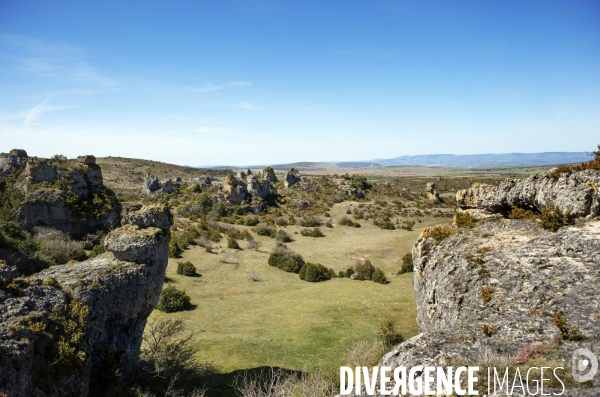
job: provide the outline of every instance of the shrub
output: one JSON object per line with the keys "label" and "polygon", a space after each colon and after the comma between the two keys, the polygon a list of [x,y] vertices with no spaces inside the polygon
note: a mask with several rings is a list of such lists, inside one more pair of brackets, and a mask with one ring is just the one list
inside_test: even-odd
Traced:
{"label": "shrub", "polygon": [[83,242],[70,240],[69,237],[57,231],[50,229],[39,229],[36,238],[40,243],[39,258],[51,265],[65,264],[71,259],[76,260],[83,259],[85,256],[83,246]]}
{"label": "shrub", "polygon": [[570,174],[574,171],[573,170],[570,166],[565,165],[561,165],[559,166],[554,168],[548,173],[548,177],[555,180],[559,179],[559,177],[563,174]]}
{"label": "shrub", "polygon": [[345,278],[346,276],[346,272],[345,272],[342,270],[341,269],[338,273],[338,277],[341,278]]}
{"label": "shrub", "polygon": [[427,228],[424,230],[423,237],[428,238],[432,238],[438,242],[443,240],[452,235],[454,231],[451,227],[447,226],[436,226],[431,228]]}
{"label": "shrub", "polygon": [[406,273],[412,272],[414,271],[414,267],[413,262],[412,253],[406,253],[402,258],[402,264],[398,274],[399,275]]}
{"label": "shrub", "polygon": [[245,219],[244,223],[246,226],[250,226],[252,227],[258,225],[259,221],[259,218],[255,216],[250,216]]}
{"label": "shrub", "polygon": [[228,240],[228,248],[233,249],[240,249],[240,247],[238,243],[233,237],[229,237]]}
{"label": "shrub", "polygon": [[196,276],[197,274],[197,270],[195,266],[190,262],[188,261],[184,261],[186,262],[177,262],[177,273],[181,275],[190,276]]}
{"label": "shrub", "polygon": [[401,343],[405,340],[403,336],[395,329],[394,323],[390,319],[381,324],[378,330],[377,334],[378,338],[382,341],[385,347],[389,349],[390,348]]}
{"label": "shrub", "polygon": [[360,261],[356,264],[356,268],[355,270],[357,274],[357,279],[360,280],[371,280],[372,275],[376,271],[374,267],[369,260],[365,260],[367,261],[361,262]]}
{"label": "shrub", "polygon": [[278,230],[276,233],[275,237],[276,241],[282,242],[284,243],[293,241],[291,237],[283,230]]}
{"label": "shrub", "polygon": [[88,256],[92,258],[104,253],[106,252],[104,245],[105,240],[105,237],[106,236],[102,237],[98,244],[94,245]]}
{"label": "shrub", "polygon": [[289,272],[295,273],[299,273],[301,269],[305,263],[303,259],[300,254],[296,253],[281,246],[279,246],[269,255],[268,263],[270,266],[274,266],[282,270]]}
{"label": "shrub", "polygon": [[415,226],[415,221],[404,221],[402,225],[401,224],[401,229],[409,231],[412,231],[413,229],[414,224]]}
{"label": "shrub", "polygon": [[358,175],[353,175],[352,178],[351,186],[356,189],[367,189],[371,187],[368,183],[367,181],[367,177],[366,176]]}
{"label": "shrub", "polygon": [[560,208],[555,205],[551,205],[542,209],[542,213],[540,217],[542,228],[555,232],[560,228],[569,224],[569,211],[563,213]]}
{"label": "shrub", "polygon": [[59,283],[54,277],[50,276],[43,281],[43,285],[44,284],[53,288],[61,290],[62,288]]}
{"label": "shrub", "polygon": [[355,270],[352,268],[348,268],[345,273],[345,277],[350,278],[354,273],[355,275]]}
{"label": "shrub", "polygon": [[309,237],[325,237],[325,236],[319,228],[314,228],[311,230],[307,229],[303,229],[301,232],[301,235]]}
{"label": "shrub", "polygon": [[560,331],[561,336],[563,340],[577,341],[582,339],[578,329],[574,326],[568,327],[565,317],[561,313],[557,313],[553,320],[555,324]]}
{"label": "shrub", "polygon": [[183,311],[191,308],[190,297],[183,291],[179,290],[172,285],[168,285],[168,286],[164,288],[160,296],[156,309],[168,313]]}
{"label": "shrub", "polygon": [[483,333],[488,337],[490,337],[498,333],[498,328],[492,325],[487,324],[483,324],[482,329]]}
{"label": "shrub", "polygon": [[384,221],[380,221],[376,220],[372,223],[376,226],[382,229],[383,230],[394,230],[396,229],[392,222],[388,220]]}
{"label": "shrub", "polygon": [[371,277],[371,280],[374,282],[382,284],[388,284],[389,282],[386,277],[383,271],[379,269],[376,269],[373,273]]}
{"label": "shrub", "polygon": [[276,234],[276,229],[272,227],[259,225],[261,226],[258,226],[253,229],[254,231],[257,235],[269,237],[274,238]]}
{"label": "shrub", "polygon": [[305,281],[312,282],[319,282],[329,280],[333,277],[335,277],[335,273],[333,270],[326,267],[318,263],[314,264],[315,263],[306,262],[299,272],[300,279]]}
{"label": "shrub", "polygon": [[252,249],[253,250],[258,252],[261,246],[261,243],[255,240],[249,240],[248,243],[248,248]]}
{"label": "shrub", "polygon": [[358,342],[351,347],[347,353],[346,360],[347,365],[351,367],[367,366],[371,367],[376,366],[384,354],[385,354],[391,349],[383,344],[379,337],[371,341],[362,341]]}
{"label": "shrub", "polygon": [[458,212],[454,218],[454,222],[458,227],[465,228],[472,228],[474,225],[476,221],[474,217],[470,214],[467,212]]}
{"label": "shrub", "polygon": [[491,291],[488,285],[481,287],[482,300],[484,304],[490,301],[492,297]]}
{"label": "shrub", "polygon": [[322,226],[322,225],[321,221],[317,218],[311,217],[307,218],[303,218],[299,223],[300,226],[305,227],[317,227]]}
{"label": "shrub", "polygon": [[345,216],[341,218],[338,223],[343,226],[351,226],[355,223],[354,222]]}
{"label": "shrub", "polygon": [[510,219],[532,220],[537,219],[538,216],[532,211],[515,206],[512,206],[511,211],[508,217]]}
{"label": "shrub", "polygon": [[589,161],[590,162],[583,163],[575,167],[574,166],[575,170],[580,171],[591,169],[594,170],[600,170],[600,145],[598,145],[598,150],[591,153],[594,157],[595,158]]}

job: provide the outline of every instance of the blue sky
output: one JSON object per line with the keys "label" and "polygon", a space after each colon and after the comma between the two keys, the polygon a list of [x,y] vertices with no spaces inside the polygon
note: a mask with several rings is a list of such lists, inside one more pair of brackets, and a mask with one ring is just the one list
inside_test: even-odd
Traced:
{"label": "blue sky", "polygon": [[54,154],[138,157],[187,165],[258,164],[300,161],[357,160],[417,154],[450,153],[460,154],[557,151],[591,151],[600,141],[600,1],[140,1],[0,1],[0,152],[17,146],[43,158]]}

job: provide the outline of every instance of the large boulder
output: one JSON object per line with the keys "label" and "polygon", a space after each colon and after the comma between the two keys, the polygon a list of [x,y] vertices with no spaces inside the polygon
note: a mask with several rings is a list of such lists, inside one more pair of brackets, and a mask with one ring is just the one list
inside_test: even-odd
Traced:
{"label": "large boulder", "polygon": [[212,182],[210,176],[203,175],[201,176],[195,177],[191,177],[189,180],[190,184],[196,184],[201,188],[211,186]]}
{"label": "large boulder", "polygon": [[298,171],[293,168],[285,175],[284,182],[284,184],[286,188],[288,188],[296,184],[302,180],[300,175]]}
{"label": "large boulder", "polygon": [[158,191],[161,187],[160,182],[157,176],[153,175],[146,174],[144,180],[144,190],[146,194],[150,194],[156,191]]}
{"label": "large boulder", "polygon": [[28,179],[28,183],[52,182],[58,180],[58,175],[57,166],[49,164],[45,162],[41,162],[38,158],[33,157],[28,159],[24,173],[25,177]]}
{"label": "large boulder", "polygon": [[247,187],[245,183],[231,175],[226,177],[222,188],[222,192],[224,193],[225,200],[232,204],[237,205],[241,205],[245,203],[245,200],[248,193]]}
{"label": "large boulder", "polygon": [[[597,297],[600,280],[600,221],[592,221],[581,226],[563,227],[556,233],[540,230],[534,221],[501,219],[481,222],[473,229],[455,229],[454,233],[441,241],[436,241],[430,228],[425,229],[413,247],[414,274],[413,280],[417,306],[417,322],[421,333],[396,347],[382,358],[380,366],[447,366],[457,362],[481,364],[482,356],[501,358],[515,355],[524,349],[532,346],[548,344],[557,349],[557,358],[569,372],[572,354],[578,348],[585,347],[600,357],[600,322]],[[563,315],[569,335],[575,332],[570,326],[576,327],[582,339],[565,337],[555,321],[557,314]],[[582,394],[578,391],[569,391],[563,395],[599,395],[600,385],[596,380],[593,388]]]}
{"label": "large boulder", "polygon": [[271,183],[275,183],[278,181],[273,168],[271,167],[265,167],[262,171],[262,179]]}
{"label": "large boulder", "polygon": [[435,203],[437,203],[441,202],[440,196],[435,183],[431,182],[428,182],[426,186],[426,192],[429,200],[430,200]]}
{"label": "large boulder", "polygon": [[152,226],[167,230],[173,223],[173,218],[168,206],[164,204],[160,204],[143,207],[140,205],[129,204],[127,213],[123,215],[121,221],[123,225],[130,224],[145,228]]}
{"label": "large boulder", "polygon": [[[107,354],[124,354],[124,361],[120,370],[128,377],[139,360],[139,353],[147,317],[156,306],[161,291],[168,259],[168,236],[155,224],[142,229],[136,225],[127,225],[109,233],[104,241],[107,252],[95,258],[79,263],[55,266],[27,279],[6,280],[19,285],[17,295],[0,289],[0,371],[2,378],[0,394],[10,396],[86,396],[96,367],[101,365]],[[80,337],[65,335],[74,359],[60,358],[55,353],[62,334],[50,325],[70,320],[73,333],[84,332]]]}
{"label": "large boulder", "polygon": [[253,174],[249,174],[246,180],[247,188],[248,192],[253,194],[264,199],[265,199],[269,193],[270,195],[271,189],[269,180],[259,181],[258,177]]}
{"label": "large boulder", "polygon": [[0,153],[0,174],[3,176],[10,176],[13,170],[21,170],[25,168],[27,164],[28,159],[27,152],[22,149],[13,149],[8,153]]}
{"label": "large boulder", "polygon": [[539,212],[545,207],[552,204],[557,206],[563,212],[569,212],[572,218],[588,217],[592,218],[600,215],[600,193],[597,189],[600,185],[600,176],[596,170],[588,170],[577,172],[568,172],[557,175],[551,171],[541,174],[532,175],[523,180],[506,179],[497,186],[475,183],[471,188],[457,192],[456,198],[460,209],[480,209],[494,213],[508,213],[512,206],[534,210]]}

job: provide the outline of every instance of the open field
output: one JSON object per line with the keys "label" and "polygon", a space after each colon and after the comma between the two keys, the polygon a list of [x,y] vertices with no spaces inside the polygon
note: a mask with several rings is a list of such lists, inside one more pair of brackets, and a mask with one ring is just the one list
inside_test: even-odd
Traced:
{"label": "open field", "polygon": [[[170,259],[166,275],[177,287],[185,290],[197,306],[194,310],[168,315],[185,317],[189,329],[195,333],[201,361],[212,361],[227,371],[271,364],[284,365],[289,368],[335,367],[344,364],[345,352],[357,341],[373,338],[381,321],[392,319],[402,334],[407,337],[417,334],[411,274],[393,275],[398,271],[400,258],[410,250],[422,227],[443,222],[451,222],[449,218],[425,219],[414,231],[396,230],[382,230],[365,221],[360,221],[362,228],[343,227],[322,228],[327,237],[320,238],[305,237],[295,233],[301,229],[295,226],[283,227],[296,241],[286,244],[291,249],[301,254],[308,261],[318,262],[339,271],[354,265],[357,259],[369,259],[376,266],[385,271],[391,283],[383,285],[368,281],[357,281],[344,278],[318,283],[311,283],[300,280],[297,274],[285,272],[267,264],[268,254],[275,245],[275,241],[267,237],[254,237],[263,244],[259,252],[247,249],[245,242],[239,242],[244,250],[214,249],[229,253],[227,263],[219,262],[223,255],[207,253],[202,247],[194,247],[184,252],[181,259]],[[203,277],[187,277],[176,274],[177,261],[189,260],[196,265]],[[357,204],[348,202],[335,205],[331,212],[333,217],[346,211],[349,206]],[[250,273],[259,274],[261,281],[255,282],[247,280]]]}

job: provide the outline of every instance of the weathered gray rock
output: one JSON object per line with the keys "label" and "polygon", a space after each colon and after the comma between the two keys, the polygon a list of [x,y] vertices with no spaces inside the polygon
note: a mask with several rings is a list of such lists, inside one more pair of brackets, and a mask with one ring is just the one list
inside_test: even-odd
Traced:
{"label": "weathered gray rock", "polygon": [[96,164],[96,160],[95,156],[91,155],[86,155],[82,156],[79,156],[78,158],[82,164],[87,165],[94,165]]}
{"label": "weathered gray rock", "polygon": [[52,182],[58,180],[58,174],[56,165],[51,165],[44,162],[40,162],[37,158],[28,158],[24,173],[25,177],[28,178],[28,183]]}
{"label": "weathered gray rock", "polygon": [[225,183],[223,184],[222,191],[224,195],[225,200],[232,204],[236,205],[240,205],[244,204],[248,192],[246,184],[242,181],[235,178],[231,176],[225,179]]}
{"label": "weathered gray rock", "polygon": [[[2,377],[0,392],[8,396],[87,396],[93,363],[100,363],[103,352],[123,352],[125,356],[124,372],[129,373],[139,360],[139,351],[147,318],[156,305],[161,291],[168,259],[168,239],[160,228],[151,226],[143,229],[133,224],[110,232],[106,239],[107,252],[93,259],[75,264],[55,266],[27,279],[16,280],[20,285],[17,296],[0,289],[0,373]],[[72,306],[79,301],[89,309],[89,313],[85,318],[84,336],[77,350],[83,353],[82,359],[65,368],[65,375],[47,376],[56,358],[48,348],[57,342],[58,335],[49,339],[46,333],[35,331],[31,326],[32,322],[46,324],[66,314],[67,307]],[[60,286],[61,290],[42,283],[52,276]]]}
{"label": "weathered gray rock", "polygon": [[146,174],[144,180],[144,190],[146,194],[149,194],[159,190],[161,188],[160,183],[158,177],[154,175],[150,175]]}
{"label": "weathered gray rock", "polygon": [[161,193],[169,194],[173,192],[174,188],[173,183],[171,179],[168,179],[163,185],[160,191],[161,191]]}
{"label": "weathered gray rock", "polygon": [[555,205],[563,212],[569,211],[572,218],[588,217],[592,218],[600,215],[600,194],[598,190],[600,183],[600,176],[597,171],[591,170],[576,172],[564,173],[556,178],[552,178],[549,172],[541,174],[532,175],[523,180],[514,180],[508,179],[502,182],[497,186],[475,183],[471,188],[457,192],[456,199],[461,209],[481,209],[495,213],[508,213],[512,206],[540,211],[545,207],[551,204]]}
{"label": "weathered gray rock", "polygon": [[431,182],[428,182],[426,188],[426,192],[429,200],[433,202],[437,203],[441,202],[440,196],[435,183]]}
{"label": "weathered gray rock", "polygon": [[21,170],[25,168],[28,160],[27,154],[25,150],[19,149],[13,149],[8,153],[0,153],[0,172],[2,176],[10,176],[13,170]]}
{"label": "weathered gray rock", "polygon": [[[600,221],[591,221],[579,226],[564,227],[555,233],[541,230],[534,221],[504,220],[481,221],[474,229],[456,229],[455,233],[438,243],[429,236],[429,228],[425,228],[413,249],[414,272],[413,281],[417,304],[417,322],[421,333],[396,347],[382,358],[380,365],[391,366],[443,366],[454,365],[458,362],[482,363],[483,357],[513,356],[526,347],[541,343],[560,340],[560,331],[553,320],[558,312],[566,318],[568,327],[575,326],[584,337],[582,341],[562,341],[558,349],[559,358],[570,372],[572,351],[583,346],[600,357],[600,318],[598,314],[598,286],[600,282]],[[596,380],[594,388],[567,392],[571,396],[600,394],[600,382]],[[489,337],[482,332],[485,324],[498,330]],[[492,297],[486,301],[483,297],[484,288],[489,288]]]}
{"label": "weathered gray rock", "polygon": [[273,168],[271,167],[265,167],[262,171],[262,179],[271,183],[275,183],[278,181]]}
{"label": "weathered gray rock", "polygon": [[264,199],[271,193],[271,188],[269,180],[260,181],[256,175],[251,174],[246,178],[247,189],[249,193],[252,193],[261,198]]}
{"label": "weathered gray rock", "polygon": [[208,176],[203,175],[205,176],[191,177],[189,180],[190,184],[196,184],[201,188],[211,186],[212,182],[211,178]]}
{"label": "weathered gray rock", "polygon": [[251,170],[249,169],[245,169],[247,170],[238,170],[237,173],[237,178],[241,180],[242,180],[249,176],[253,174]]}
{"label": "weathered gray rock", "polygon": [[345,193],[348,196],[352,196],[358,199],[360,199],[364,198],[364,194],[359,190],[355,189],[348,189],[350,190],[346,190]]}
{"label": "weathered gray rock", "polygon": [[293,168],[286,174],[284,181],[284,184],[286,188],[288,188],[296,184],[302,180],[302,179],[298,171]]}
{"label": "weathered gray rock", "polygon": [[145,228],[152,226],[162,229],[169,229],[173,222],[173,218],[169,209],[165,204],[160,204],[143,207],[141,205],[129,204],[121,219],[122,225],[130,224]]}

